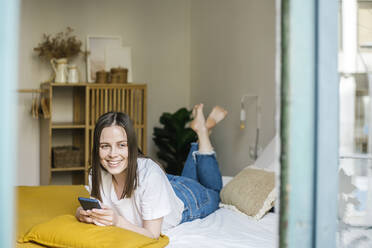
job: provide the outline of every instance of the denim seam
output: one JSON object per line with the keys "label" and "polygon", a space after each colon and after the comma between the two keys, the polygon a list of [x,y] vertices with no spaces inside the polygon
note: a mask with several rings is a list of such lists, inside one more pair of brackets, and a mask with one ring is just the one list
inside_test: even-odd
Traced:
{"label": "denim seam", "polygon": [[191,204],[189,200],[187,195],[181,190],[177,184],[172,185],[176,188],[177,188],[178,192],[179,192],[184,196],[185,202],[186,200],[188,205],[187,207],[185,203],[184,202],[185,207],[184,211],[187,210],[189,210],[192,215],[192,209]]}
{"label": "denim seam", "polygon": [[[189,191],[191,195],[194,200],[195,204],[198,210],[199,209],[200,209],[197,199],[191,189],[181,182],[179,182],[180,184],[184,186],[185,189]],[[192,209],[192,207],[189,208]]]}

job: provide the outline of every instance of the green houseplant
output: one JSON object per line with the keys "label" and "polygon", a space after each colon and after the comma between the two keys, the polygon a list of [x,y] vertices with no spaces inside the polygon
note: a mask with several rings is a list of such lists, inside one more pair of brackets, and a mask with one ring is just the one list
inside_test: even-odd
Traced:
{"label": "green houseplant", "polygon": [[185,108],[181,108],[174,113],[163,113],[160,117],[160,122],[164,127],[154,127],[153,140],[157,146],[159,150],[157,153],[158,158],[165,162],[165,169],[167,173],[175,175],[180,175],[182,171],[185,162],[190,148],[190,143],[197,141],[197,134],[190,128],[186,125],[192,120],[191,115],[191,111],[189,111]]}

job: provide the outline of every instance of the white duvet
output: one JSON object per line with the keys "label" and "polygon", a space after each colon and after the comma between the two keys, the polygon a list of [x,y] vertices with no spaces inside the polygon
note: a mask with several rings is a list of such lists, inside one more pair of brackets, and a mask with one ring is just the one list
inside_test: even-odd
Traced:
{"label": "white duvet", "polygon": [[269,213],[260,220],[258,221],[254,220],[243,214],[225,208],[221,208],[204,219],[198,219],[191,222],[186,222],[164,233],[169,237],[170,242],[167,248],[188,248],[192,247],[205,248],[244,248],[267,248],[276,247],[277,236],[277,214]]}

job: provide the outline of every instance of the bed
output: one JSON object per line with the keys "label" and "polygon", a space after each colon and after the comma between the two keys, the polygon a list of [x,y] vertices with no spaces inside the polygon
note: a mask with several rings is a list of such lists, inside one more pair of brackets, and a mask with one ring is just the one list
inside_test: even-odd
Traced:
{"label": "bed", "polygon": [[[57,244],[61,247],[127,247],[134,248],[138,247],[155,248],[165,247],[172,248],[187,248],[191,247],[212,248],[236,248],[243,247],[266,248],[275,247],[278,239],[278,215],[268,211],[272,208],[276,199],[274,149],[274,140],[265,149],[254,165],[247,167],[233,177],[223,177],[224,186],[221,192],[222,207],[204,219],[198,219],[191,222],[187,222],[169,230],[158,241],[120,228],[114,230],[123,233],[114,234],[110,228],[103,230],[96,226],[79,223],[74,216],[76,209],[79,205],[77,196],[89,197],[89,193],[83,185],[77,186],[16,186],[17,204],[17,224],[16,247],[44,247],[41,245]],[[89,241],[92,245],[86,245]]]}
{"label": "bed", "polygon": [[[278,236],[277,226],[278,218],[277,214],[271,212],[266,214],[262,219],[256,220],[240,212],[225,208],[220,208],[215,212],[203,219],[198,219],[191,222],[187,222],[167,231],[165,234],[169,237],[170,242],[166,248],[189,248],[191,244],[197,244],[198,247],[205,248],[211,247],[212,248],[241,248],[250,248],[265,248],[276,247],[276,244]],[[225,185],[232,180],[232,177],[223,177],[223,184]]]}
{"label": "bed", "polygon": [[[204,219],[198,219],[191,222],[187,222],[169,230],[164,234],[168,236],[169,242],[166,248],[191,248],[189,247],[212,248],[244,248],[265,248],[276,247],[278,234],[277,229],[277,214],[269,212],[261,219],[257,221],[246,215],[226,208],[221,208]],[[18,211],[18,225],[17,240],[26,234],[31,227],[37,224],[42,223],[59,215],[74,211],[76,206],[66,201],[58,206],[54,205],[53,212],[50,208],[38,207],[41,204],[29,204],[39,197],[45,198],[46,194],[50,198],[55,198],[60,197],[67,199],[83,194],[84,188],[75,186],[43,186],[39,187],[18,187],[17,191],[21,193],[22,201],[19,203],[25,203],[25,207]],[[44,247],[33,243],[17,243],[16,247]],[[53,192],[57,189],[62,192],[56,196]],[[33,218],[29,217],[32,212]]]}
{"label": "bed", "polygon": [[190,244],[197,244],[197,247],[230,248],[250,248],[265,248],[276,247],[277,237],[277,216],[273,213],[269,213],[260,220],[258,221],[249,218],[249,217],[228,209],[222,208],[205,218],[182,224],[164,233],[169,237],[170,242],[167,248],[187,248],[191,247]]}
{"label": "bed", "polygon": [[[277,194],[275,182],[277,179],[279,164],[277,155],[275,151],[278,140],[276,135],[262,152],[258,158],[253,164],[249,165],[234,177],[223,177],[223,188],[221,192],[221,198],[223,203],[220,209],[203,219],[198,219],[191,222],[187,222],[167,231],[165,234],[169,237],[169,243],[167,248],[187,248],[192,247],[209,248],[269,248],[277,246],[279,232],[278,231],[278,213],[268,212],[273,206],[276,201]],[[260,205],[260,209],[252,210],[252,205]]]}

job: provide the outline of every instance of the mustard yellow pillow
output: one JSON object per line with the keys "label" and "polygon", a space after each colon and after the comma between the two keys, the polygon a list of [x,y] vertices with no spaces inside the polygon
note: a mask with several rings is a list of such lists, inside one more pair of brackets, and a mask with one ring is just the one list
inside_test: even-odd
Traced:
{"label": "mustard yellow pillow", "polygon": [[50,247],[63,247],[86,248],[104,247],[113,248],[119,247],[132,248],[144,247],[149,248],[165,247],[169,242],[168,236],[162,235],[158,240],[150,238],[134,232],[117,227],[111,226],[97,226],[93,224],[80,223],[73,215],[63,215],[54,218],[51,220],[37,225],[32,228],[30,232],[26,234],[22,240],[18,242],[31,242]]}
{"label": "mustard yellow pillow", "polygon": [[35,225],[42,223],[60,215],[69,214],[74,215],[80,204],[77,199],[79,196],[84,197],[89,197],[89,193],[83,185],[65,185],[63,186],[19,186],[15,188],[17,211],[16,209],[17,241],[21,238]]}

